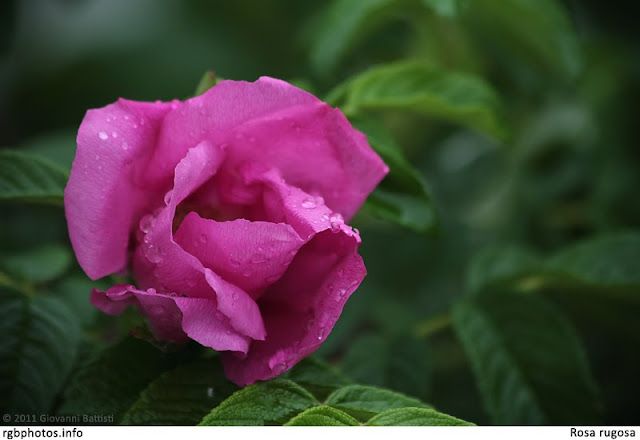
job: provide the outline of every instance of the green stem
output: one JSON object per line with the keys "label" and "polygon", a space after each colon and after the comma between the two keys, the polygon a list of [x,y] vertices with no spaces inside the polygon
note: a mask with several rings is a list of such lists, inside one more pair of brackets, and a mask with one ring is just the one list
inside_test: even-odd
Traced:
{"label": "green stem", "polygon": [[443,330],[447,329],[451,325],[451,321],[449,312],[445,312],[438,315],[433,316],[421,322],[415,327],[414,332],[417,337],[422,338],[427,338]]}

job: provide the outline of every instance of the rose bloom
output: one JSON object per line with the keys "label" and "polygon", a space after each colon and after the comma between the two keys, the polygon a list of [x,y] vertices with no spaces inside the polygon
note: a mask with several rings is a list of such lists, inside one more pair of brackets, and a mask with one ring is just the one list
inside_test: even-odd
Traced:
{"label": "rose bloom", "polygon": [[80,265],[92,280],[131,269],[137,285],[116,285],[105,291],[93,289],[90,302],[105,313],[117,315],[133,305],[146,317],[157,340],[179,342],[190,339],[222,352],[226,375],[240,386],[281,374],[318,348],[329,334],[348,299],[367,274],[357,249],[361,241],[358,232],[345,224],[389,170],[369,146],[364,135],[353,128],[342,113],[308,93],[279,80],[264,77],[253,83],[222,81],[206,93],[185,101],[147,103],[121,99],[103,108],[88,111],[79,129],[76,155],[65,192],[65,208],[71,242]]}

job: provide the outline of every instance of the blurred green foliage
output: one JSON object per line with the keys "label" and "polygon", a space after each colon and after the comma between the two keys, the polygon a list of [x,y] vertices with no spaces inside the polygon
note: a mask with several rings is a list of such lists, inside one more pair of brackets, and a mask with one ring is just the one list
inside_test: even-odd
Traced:
{"label": "blurred green foliage", "polygon": [[[114,280],[89,281],[71,260],[63,210],[57,205],[75,149],[75,133],[85,111],[124,97],[141,101],[190,97],[203,73],[211,70],[223,78],[252,80],[267,75],[289,80],[342,107],[391,167],[391,173],[355,220],[363,238],[361,249],[369,274],[318,355],[345,373],[342,377],[316,366],[267,385],[282,394],[283,408],[258,415],[271,422],[350,424],[370,407],[318,406],[330,392],[353,381],[406,394],[473,423],[638,424],[640,317],[640,202],[640,152],[636,139],[640,81],[640,38],[631,2],[532,0],[359,0],[301,1],[39,0],[29,2],[7,1],[0,4],[0,145],[21,151],[0,153],[0,326],[10,340],[0,347],[0,408],[55,413],[101,404],[130,421],[198,422],[210,402],[191,391],[204,383],[185,384],[185,395],[163,395],[168,399],[188,399],[201,414],[173,418],[153,413],[150,400],[164,383],[183,383],[193,365],[169,371],[178,361],[134,340],[99,351],[140,322],[135,313],[116,320],[96,313],[88,304],[89,289]],[[397,409],[386,391],[372,392],[386,396],[371,424],[458,420],[429,409]],[[119,372],[132,349],[147,364],[126,388],[91,384],[92,371],[104,363]],[[221,417],[229,401],[211,412],[205,421]],[[263,394],[249,387],[231,398]],[[43,368],[25,368],[18,355]],[[324,390],[319,398],[295,383],[311,390]],[[107,385],[118,379],[101,374]]]}

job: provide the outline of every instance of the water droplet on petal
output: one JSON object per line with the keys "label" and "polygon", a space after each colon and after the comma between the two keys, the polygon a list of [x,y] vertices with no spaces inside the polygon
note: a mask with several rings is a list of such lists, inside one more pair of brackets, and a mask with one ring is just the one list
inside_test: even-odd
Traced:
{"label": "water droplet on petal", "polygon": [[105,132],[103,131],[101,131],[98,133],[98,137],[102,140],[107,140],[108,138],[108,134]]}
{"label": "water droplet on petal", "polygon": [[340,231],[341,226],[344,224],[344,220],[341,214],[337,213],[332,213],[329,218],[330,223],[332,231],[332,232],[336,233]]}
{"label": "water droplet on petal", "polygon": [[239,297],[238,293],[237,292],[233,292],[232,295],[232,299],[235,301],[237,301]]}
{"label": "water droplet on petal", "polygon": [[148,291],[147,292],[151,294],[156,294],[157,292],[155,288],[150,288],[146,290]]}
{"label": "water droplet on petal", "polygon": [[117,138],[118,136],[117,132],[113,131],[111,134],[111,135],[113,138]]}
{"label": "water droplet on petal", "polygon": [[318,340],[322,340],[323,339],[325,335],[325,331],[324,327],[321,327],[318,332],[317,337]]}
{"label": "water droplet on petal", "polygon": [[279,375],[283,373],[287,370],[288,366],[286,362],[282,362],[277,364],[272,367],[272,371],[275,375]]}
{"label": "water droplet on petal", "polygon": [[125,115],[124,118],[125,120],[129,120],[129,116],[127,115]]}
{"label": "water droplet on petal", "polygon": [[208,241],[208,238],[206,234],[201,234],[199,238],[199,241],[204,244],[205,243]]}
{"label": "water droplet on petal", "polygon": [[157,247],[151,244],[149,244],[146,248],[145,255],[150,262],[156,264],[154,263],[159,263],[162,259],[161,252]]}
{"label": "water droplet on petal", "polygon": [[347,290],[343,288],[341,288],[337,290],[338,296],[339,299],[343,298],[347,292]]}
{"label": "water droplet on petal", "polygon": [[153,215],[147,214],[141,218],[139,225],[140,230],[145,233],[148,233],[151,229],[153,225],[154,219]]}
{"label": "water droplet on petal", "polygon": [[168,205],[172,202],[171,201],[173,194],[173,190],[169,190],[164,196],[164,202],[167,206]]}
{"label": "water droplet on petal", "polygon": [[315,201],[311,199],[306,199],[301,203],[301,207],[307,209],[313,209],[317,206]]}
{"label": "water droplet on petal", "polygon": [[122,145],[122,149],[126,151],[127,149],[128,151],[129,146],[127,142],[124,142]]}

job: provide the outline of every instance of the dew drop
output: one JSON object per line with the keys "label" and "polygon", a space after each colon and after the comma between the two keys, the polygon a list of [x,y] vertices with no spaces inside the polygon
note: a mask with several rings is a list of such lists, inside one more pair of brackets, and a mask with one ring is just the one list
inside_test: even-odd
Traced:
{"label": "dew drop", "polygon": [[129,146],[127,142],[124,142],[122,145],[122,149],[126,151],[127,149],[128,151]]}
{"label": "dew drop", "polygon": [[344,220],[341,214],[337,213],[332,213],[329,218],[330,223],[332,231],[332,232],[336,233],[340,231],[340,227],[344,224]]}
{"label": "dew drop", "polygon": [[173,194],[173,190],[169,190],[164,196],[164,203],[167,205],[169,205],[171,202]]}
{"label": "dew drop", "polygon": [[125,115],[124,118],[125,120],[129,120],[129,116],[127,115]]}
{"label": "dew drop", "polygon": [[161,251],[155,246],[151,244],[146,247],[145,255],[150,262],[153,263],[158,263],[162,260]]}
{"label": "dew drop", "polygon": [[239,296],[237,292],[233,292],[232,295],[232,299],[235,301],[237,301]]}
{"label": "dew drop", "polygon": [[148,291],[147,292],[151,294],[156,294],[157,292],[155,288],[150,288],[146,290]]}
{"label": "dew drop", "polygon": [[267,261],[267,259],[265,255],[261,253],[255,253],[251,258],[251,263],[256,264],[262,263],[266,261]]}
{"label": "dew drop", "polygon": [[208,241],[208,236],[207,238],[206,234],[201,234],[199,238],[199,241],[204,244],[205,243]]}
{"label": "dew drop", "polygon": [[148,214],[141,218],[139,225],[140,230],[144,233],[148,233],[151,229],[153,225],[154,219],[152,215]]}
{"label": "dew drop", "polygon": [[317,206],[315,201],[311,199],[306,199],[301,203],[301,207],[307,209],[313,209]]}
{"label": "dew drop", "polygon": [[118,136],[117,132],[113,131],[111,134],[111,135],[113,138],[117,138]]}
{"label": "dew drop", "polygon": [[103,131],[101,131],[98,133],[98,137],[102,140],[107,140],[108,138],[108,134],[105,132]]}
{"label": "dew drop", "polygon": [[325,335],[325,331],[324,327],[321,327],[318,332],[317,337],[318,340],[322,340],[323,339]]}
{"label": "dew drop", "polygon": [[272,371],[275,375],[279,375],[283,373],[287,370],[288,366],[286,362],[282,362],[277,364],[272,367]]}
{"label": "dew drop", "polygon": [[338,296],[339,299],[343,298],[345,295],[347,291],[346,289],[342,288],[341,288],[337,290]]}

